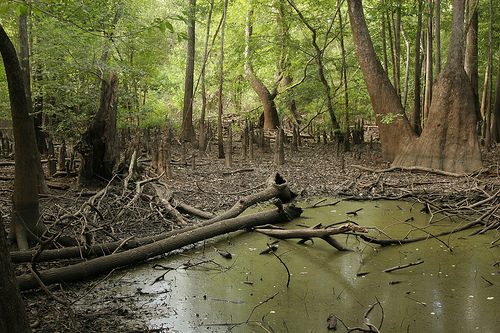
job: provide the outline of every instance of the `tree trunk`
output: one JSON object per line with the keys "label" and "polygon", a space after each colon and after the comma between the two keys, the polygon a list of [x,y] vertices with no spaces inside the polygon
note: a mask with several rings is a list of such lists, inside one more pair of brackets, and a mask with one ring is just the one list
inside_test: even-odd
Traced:
{"label": "tree trunk", "polygon": [[111,179],[115,165],[118,159],[116,131],[118,95],[118,78],[116,73],[111,73],[108,81],[103,79],[101,83],[101,95],[99,108],[95,116],[92,124],[82,136],[75,148],[81,155],[81,163],[78,180],[79,184],[88,184],[96,177],[107,180]]}
{"label": "tree trunk", "polygon": [[218,158],[224,158],[224,151],[223,128],[223,121],[222,117],[223,111],[223,71],[224,49],[224,41],[226,18],[227,14],[228,0],[225,0],[224,4],[224,8],[222,22],[221,38],[220,51],[219,78],[218,101]]}
{"label": "tree trunk", "polygon": [[[429,118],[420,138],[416,137],[403,113],[401,104],[394,89],[388,79],[373,48],[364,17],[361,0],[348,0],[351,23],[356,50],[377,119],[380,126],[380,133],[384,158],[390,152],[394,158],[393,166],[417,166],[442,170],[456,173],[473,171],[482,166],[481,156],[476,133],[474,107],[474,97],[470,83],[463,67],[462,49],[463,41],[462,35],[464,12],[464,0],[455,0],[453,24],[447,63],[443,72],[438,76],[434,89],[434,95],[429,113]],[[403,115],[386,124],[381,124],[379,113],[383,116],[392,115],[393,111]],[[386,143],[393,149],[383,148]]]}
{"label": "tree trunk", "polygon": [[[323,61],[324,53],[324,49],[320,48],[317,42],[317,32],[315,28],[310,25],[296,5],[290,0],[287,0],[297,13],[299,17],[302,22],[311,32],[311,43],[315,50],[315,54],[316,60],[318,67],[318,74],[322,83],[325,93],[326,102],[332,125],[333,129],[339,129],[340,127],[335,115],[333,106],[332,102],[331,89],[330,85],[324,73],[324,65]],[[326,41],[324,45],[327,45]],[[328,38],[327,36],[324,38]]]}
{"label": "tree trunk", "polygon": [[25,92],[22,73],[14,46],[0,24],[0,52],[3,59],[8,85],[13,127],[15,146],[15,173],[13,198],[13,206],[11,230],[11,238],[15,235],[20,249],[29,249],[28,239],[32,238],[27,235],[25,226],[36,235],[41,235],[44,230],[43,224],[38,224],[39,208],[37,185],[38,185],[37,175],[39,171],[38,165],[40,164],[39,153],[37,148],[33,120],[29,113],[28,102]]}
{"label": "tree trunk", "polygon": [[201,113],[199,123],[199,131],[198,146],[199,152],[201,157],[205,156],[206,146],[207,146],[205,118],[206,114],[207,102],[205,82],[205,74],[206,64],[208,57],[208,48],[210,33],[211,20],[213,9],[214,4],[214,0],[211,0],[209,13],[207,21],[206,39],[204,49],[204,60],[201,73],[201,84],[202,106]]}
{"label": "tree trunk", "polygon": [[463,66],[463,38],[464,0],[454,0],[454,7],[453,24],[447,61],[444,70],[437,77],[433,89],[433,97],[429,112],[429,117],[421,136],[406,148],[394,161],[394,166],[418,166],[443,170],[456,173],[471,172],[482,167],[481,154],[477,137],[474,95],[471,85]]}
{"label": "tree trunk", "polygon": [[[52,269],[40,272],[40,278],[47,285],[62,282],[69,282],[79,280],[90,277],[94,275],[107,272],[115,268],[132,264],[143,261],[149,258],[169,252],[197,242],[205,240],[222,234],[266,224],[287,222],[296,217],[300,216],[302,210],[292,205],[290,206],[285,206],[284,209],[276,209],[224,220],[188,231],[180,233],[174,236],[134,249],[90,260],[77,264],[65,267]],[[17,278],[21,291],[38,287],[38,284],[31,274],[24,274]]]}
{"label": "tree trunk", "polygon": [[422,21],[422,0],[418,0],[418,11],[417,30],[416,34],[415,55],[415,76],[414,99],[414,105],[413,116],[411,120],[411,124],[414,131],[417,135],[420,135],[422,130],[421,121],[421,58],[421,54],[420,47],[421,43]]}
{"label": "tree trunk", "polygon": [[475,8],[471,0],[469,3],[469,10],[473,10],[470,14],[469,27],[467,31],[466,51],[465,56],[465,68],[466,72],[470,79],[475,98],[476,108],[476,117],[479,121],[482,118],[479,101],[479,85],[478,62],[478,11],[473,9]]}
{"label": "tree trunk", "polygon": [[493,120],[492,124],[491,135],[492,139],[496,142],[500,142],[500,57],[499,60],[499,64],[498,68],[496,86],[495,99],[493,111]]}
{"label": "tree trunk", "polygon": [[252,88],[258,96],[263,106],[263,129],[276,129],[280,124],[278,114],[274,99],[276,95],[271,93],[262,81],[255,75],[251,62],[250,41],[252,34],[252,19],[253,11],[251,5],[251,0],[249,0],[249,8],[247,12],[245,38],[245,72],[244,76],[250,84]]}
{"label": "tree trunk", "polygon": [[440,39],[441,33],[441,0],[435,0],[435,53],[436,71],[436,75],[438,75],[441,71],[441,37]]}
{"label": "tree trunk", "polygon": [[[28,113],[32,116],[35,130],[35,137],[37,145],[37,149],[38,155],[37,159],[40,160],[40,153],[47,153],[47,148],[44,136],[40,127],[39,115],[33,115],[33,108],[31,88],[31,70],[30,63],[29,40],[27,21],[27,17],[22,14],[18,15],[19,54],[19,61],[21,68],[26,96],[27,101]],[[38,194],[48,194],[50,191],[46,182],[41,162],[37,162],[37,169]]]}
{"label": "tree trunk", "polygon": [[[361,0],[348,0],[349,11],[352,33],[358,58],[365,80],[376,118],[376,123],[379,127],[380,137],[382,145],[382,154],[384,159],[391,162],[411,140],[416,138],[411,129],[396,91],[392,85],[386,72],[381,65],[373,46],[365,20]],[[386,121],[386,117],[392,116],[395,118],[390,121]]]}
{"label": "tree trunk", "polygon": [[426,35],[427,39],[426,52],[426,59],[425,80],[424,103],[423,115],[422,122],[422,127],[426,126],[425,125],[425,121],[428,119],[430,106],[432,98],[433,71],[433,54],[432,50],[433,24],[433,17],[432,4],[433,0],[428,0],[428,11],[427,30]]}
{"label": "tree trunk", "polygon": [[20,293],[13,266],[10,259],[7,239],[2,218],[0,215],[0,302],[0,332],[17,332],[21,333],[28,332],[32,332],[29,323],[24,304]]}
{"label": "tree trunk", "polygon": [[186,68],[185,79],[184,102],[182,127],[182,140],[191,142],[194,135],[193,122],[192,124],[193,110],[193,98],[194,76],[195,41],[195,22],[196,0],[189,0],[189,5],[188,14],[190,18],[189,21],[187,35],[188,40],[187,43],[187,51]]}

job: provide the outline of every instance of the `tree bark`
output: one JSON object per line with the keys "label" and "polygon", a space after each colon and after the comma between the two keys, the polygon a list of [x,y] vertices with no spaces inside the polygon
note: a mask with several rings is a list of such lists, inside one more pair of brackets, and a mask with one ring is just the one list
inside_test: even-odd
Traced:
{"label": "tree bark", "polygon": [[251,50],[250,41],[252,34],[252,19],[253,11],[251,3],[251,0],[249,0],[249,8],[247,12],[245,36],[245,72],[244,77],[250,84],[252,88],[258,96],[263,106],[263,129],[276,129],[280,124],[278,114],[274,100],[276,95],[271,93],[264,83],[256,76],[251,63]]}
{"label": "tree bark", "polygon": [[414,105],[413,116],[411,120],[411,125],[414,131],[418,135],[420,135],[422,130],[421,117],[421,54],[420,47],[421,43],[422,23],[422,0],[418,0],[418,11],[417,28],[415,46],[415,74],[414,101]]}
{"label": "tree bark", "polygon": [[21,333],[28,332],[32,332],[29,323],[24,304],[20,293],[13,266],[10,259],[9,254],[8,243],[5,231],[2,217],[0,215],[0,302],[0,332],[17,332]]}
{"label": "tree bark", "polygon": [[[283,210],[276,209],[229,219],[217,222],[211,225],[203,226],[138,248],[90,260],[77,264],[65,267],[46,270],[40,272],[40,278],[46,285],[63,282],[65,283],[90,277],[94,275],[104,273],[116,268],[121,267],[143,261],[149,258],[169,252],[197,242],[223,234],[243,229],[247,229],[260,225],[272,223],[280,223],[287,222],[300,215],[302,210],[292,205],[285,206]],[[21,291],[38,287],[38,283],[31,274],[25,274],[17,277]]]}
{"label": "tree bark", "polygon": [[499,63],[497,75],[496,87],[495,96],[495,100],[493,110],[493,119],[491,133],[492,138],[496,143],[500,142],[500,57],[499,59]]}
{"label": "tree bark", "polygon": [[[412,131],[401,103],[395,89],[390,81],[386,71],[383,68],[374,49],[364,16],[361,0],[348,0],[349,7],[349,11],[352,33],[358,58],[365,80],[372,104],[375,115],[376,123],[379,128],[383,158],[391,163],[394,159],[410,141],[417,137]],[[383,121],[386,116],[396,116],[390,123]]]}
{"label": "tree bark", "polygon": [[214,0],[211,0],[209,13],[207,21],[206,36],[204,50],[204,60],[201,72],[201,84],[202,106],[201,113],[199,123],[199,131],[198,146],[199,152],[201,157],[205,156],[205,153],[207,145],[205,118],[206,114],[207,102],[205,82],[206,63],[208,58],[208,46],[209,42],[211,21],[213,10],[214,4]]}
{"label": "tree bark", "polygon": [[348,251],[350,250],[343,246],[331,236],[333,235],[352,231],[365,233],[369,231],[354,224],[349,223],[338,227],[326,228],[320,226],[303,229],[282,230],[280,229],[254,229],[256,231],[269,236],[281,239],[298,238],[305,240],[315,237],[323,239],[336,248],[341,251]]}
{"label": "tree bark", "polygon": [[224,4],[224,8],[222,22],[221,38],[220,51],[219,78],[218,101],[218,158],[224,158],[224,148],[222,115],[223,113],[223,71],[224,49],[224,41],[226,18],[227,14],[228,0],[225,0]]}
{"label": "tree bark", "polygon": [[469,13],[472,9],[472,13],[470,13],[469,26],[467,33],[466,45],[465,60],[465,69],[468,76],[471,82],[472,88],[474,93],[476,108],[476,119],[480,120],[482,117],[480,109],[479,96],[479,84],[478,61],[478,12],[474,8],[473,2],[469,0]]}
{"label": "tree bark", "polygon": [[441,0],[435,0],[435,58],[436,66],[435,64],[436,75],[440,73],[441,71],[441,36]]}
{"label": "tree bark", "polygon": [[[404,114],[388,124],[381,124],[380,131],[383,153],[386,158],[392,152],[393,166],[416,166],[442,170],[455,173],[472,172],[482,166],[481,155],[476,134],[476,125],[475,113],[470,111],[474,109],[474,99],[470,82],[464,70],[462,54],[463,40],[462,36],[464,12],[464,0],[455,0],[452,31],[447,62],[444,70],[437,78],[434,88],[434,95],[429,113],[429,117],[421,136],[417,138],[403,112],[402,107],[397,95],[380,63],[374,50],[366,24],[360,0],[348,0],[351,23],[356,50],[377,119],[380,124],[380,118],[377,114],[387,115],[396,112]],[[383,145],[389,145],[392,149],[388,151]]]}
{"label": "tree bark", "polygon": [[187,35],[188,40],[187,43],[187,50],[186,67],[185,78],[184,101],[183,115],[182,128],[182,132],[181,136],[183,141],[191,141],[194,135],[193,122],[192,124],[193,110],[193,99],[194,77],[195,40],[196,37],[195,32],[195,22],[196,0],[189,0],[189,6],[188,13],[190,18],[189,21]]}
{"label": "tree bark", "polygon": [[0,24],[0,52],[3,59],[8,85],[15,144],[15,171],[11,233],[11,237],[15,235],[20,250],[29,248],[28,242],[31,238],[27,233],[25,226],[36,235],[41,235],[44,230],[43,224],[38,223],[39,210],[38,193],[37,189],[38,183],[37,177],[39,170],[38,165],[41,165],[36,144],[35,132],[33,120],[29,113],[28,103],[25,92],[22,72],[14,46]]}
{"label": "tree bark", "polygon": [[88,184],[96,177],[107,180],[111,179],[115,165],[118,159],[116,131],[118,95],[118,78],[116,73],[111,73],[108,81],[103,79],[101,83],[101,95],[99,108],[95,116],[92,124],[82,136],[75,148],[81,155],[81,164],[78,179],[79,184]]}
{"label": "tree bark", "polygon": [[463,38],[464,0],[455,0],[454,7],[453,24],[447,61],[445,67],[436,79],[433,89],[433,97],[429,113],[429,117],[421,136],[406,148],[394,161],[393,166],[419,166],[459,173],[464,172],[471,172],[482,167],[481,154],[477,137],[474,95],[471,85],[463,66]]}

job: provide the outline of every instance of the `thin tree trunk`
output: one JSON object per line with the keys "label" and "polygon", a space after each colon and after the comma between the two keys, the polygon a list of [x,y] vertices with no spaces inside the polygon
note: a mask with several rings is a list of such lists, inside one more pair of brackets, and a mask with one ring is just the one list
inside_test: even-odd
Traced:
{"label": "thin tree trunk", "polygon": [[[386,73],[387,71],[388,73],[388,60],[387,51],[386,30],[386,20],[387,20],[386,16],[386,12],[384,9],[382,12],[382,29],[381,33],[383,56],[383,67]],[[385,0],[381,0],[383,6],[385,6]]]}
{"label": "thin tree trunk", "polygon": [[[492,125],[491,134],[493,140],[498,143],[500,142],[500,57],[499,59],[496,85],[495,94],[495,99],[493,111],[493,121]],[[492,93],[489,95],[492,95],[493,91]]]}
{"label": "thin tree trunk", "polygon": [[201,85],[202,103],[202,107],[201,114],[199,122],[199,141],[198,148],[201,156],[205,156],[206,144],[206,136],[205,121],[207,101],[206,93],[205,80],[205,76],[206,62],[208,58],[208,48],[210,33],[211,20],[213,9],[214,4],[214,0],[212,0],[210,6],[209,15],[207,20],[207,24],[206,37],[204,49],[204,60],[202,69],[201,74]]}
{"label": "thin tree trunk", "polygon": [[422,22],[422,0],[418,0],[418,16],[416,37],[415,52],[415,72],[414,103],[414,107],[412,121],[412,127],[416,134],[420,135],[422,130],[421,115],[421,53],[420,48],[421,44]]}
{"label": "thin tree trunk", "polygon": [[422,127],[424,127],[429,115],[429,111],[431,103],[432,97],[433,71],[433,59],[432,44],[433,33],[432,4],[433,0],[428,0],[428,16],[427,25],[426,60],[425,81],[424,104],[424,111],[422,121]]}
{"label": "thin tree trunk", "polygon": [[436,75],[438,75],[441,71],[441,37],[441,0],[435,0],[435,45],[436,51],[435,49]]}
{"label": "thin tree trunk", "polygon": [[187,35],[188,40],[187,45],[186,71],[185,76],[184,103],[182,129],[182,140],[185,141],[191,142],[194,135],[193,122],[192,123],[193,111],[193,99],[194,77],[195,40],[196,37],[195,32],[195,22],[196,0],[189,0],[189,7],[188,11],[189,17],[189,21]]}
{"label": "thin tree trunk", "polygon": [[489,52],[487,72],[490,79],[488,85],[484,87],[488,94],[488,98],[485,98],[486,106],[486,139],[485,145],[487,150],[489,151],[491,145],[492,137],[492,124],[492,114],[491,110],[492,98],[492,92],[493,82],[492,78],[493,66],[493,21],[494,17],[493,8],[493,0],[490,0],[489,5],[490,20],[489,25]]}
{"label": "thin tree trunk", "polygon": [[[339,23],[341,54],[342,59],[341,80],[344,86],[344,116],[346,126],[344,136],[344,152],[350,151],[350,130],[349,107],[349,102],[348,87],[347,74],[346,55],[344,41],[344,32],[342,12],[339,10]],[[337,0],[337,7],[340,8],[341,4],[341,0]]]}
{"label": "thin tree trunk", "polygon": [[292,0],[287,0],[297,13],[299,17],[302,22],[311,32],[311,43],[315,50],[316,55],[316,59],[318,66],[318,73],[324,89],[327,107],[330,117],[332,124],[333,129],[341,128],[336,118],[332,102],[331,89],[330,85],[327,80],[324,71],[324,65],[323,61],[324,53],[324,49],[321,49],[317,43],[317,32],[315,28],[310,25],[296,5],[294,4]]}
{"label": "thin tree trunk", "polygon": [[[22,14],[18,15],[19,62],[21,67],[23,78],[27,102],[28,112],[33,118],[35,129],[35,135],[37,146],[38,160],[40,160],[40,153],[47,153],[47,148],[44,136],[41,130],[37,115],[33,115],[33,109],[31,85],[31,73],[30,60],[29,39],[28,32],[27,17]],[[39,194],[48,194],[50,191],[46,182],[41,162],[37,162],[37,167],[38,169],[37,174],[38,190]]]}
{"label": "thin tree trunk", "polygon": [[218,104],[218,158],[224,158],[224,151],[223,128],[222,120],[223,108],[223,71],[224,49],[224,38],[226,19],[228,3],[228,0],[225,0],[224,5],[223,17],[222,26],[221,36],[220,53],[219,76]]}

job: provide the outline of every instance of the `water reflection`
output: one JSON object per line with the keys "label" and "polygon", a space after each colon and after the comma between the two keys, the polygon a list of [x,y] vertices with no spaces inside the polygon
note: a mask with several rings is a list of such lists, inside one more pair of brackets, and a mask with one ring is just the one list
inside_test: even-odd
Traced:
{"label": "water reflection", "polygon": [[[259,255],[271,238],[257,233],[239,233],[219,238],[215,243],[155,262],[172,267],[179,267],[192,257],[213,261],[188,269],[179,269],[166,273],[163,280],[150,285],[161,272],[153,270],[151,263],[127,271],[120,277],[125,281],[135,281],[122,288],[121,293],[132,292],[140,288],[150,293],[167,289],[171,292],[159,294],[143,306],[156,309],[149,321],[149,328],[168,327],[168,332],[225,332],[232,328],[231,332],[250,332],[249,324],[235,324],[249,322],[255,331],[266,332],[262,327],[272,327],[273,332],[327,332],[326,320],[333,312],[346,326],[367,328],[366,322],[378,327],[382,321],[381,332],[498,332],[500,323],[500,299],[498,269],[491,265],[500,258],[498,247],[490,248],[489,243],[496,235],[479,235],[467,238],[467,232],[441,238],[452,248],[453,252],[436,239],[400,246],[381,247],[360,241],[353,237],[339,236],[338,240],[355,251],[340,253],[321,239],[298,245],[296,240],[280,241],[277,253],[286,264],[291,274],[290,287],[286,287],[287,277],[286,268],[272,255]],[[341,202],[335,206],[305,210],[303,219],[287,224],[286,228],[294,228],[297,222],[311,226],[320,223],[326,225],[349,219],[363,226],[375,226],[393,237],[405,237],[410,230],[427,226],[430,216],[419,212],[420,206],[404,202],[379,201],[375,202]],[[383,274],[384,269],[413,262],[424,260],[423,264]],[[424,230],[433,233],[449,228],[452,222],[444,220]],[[230,251],[234,255],[231,261],[217,255],[212,246]],[[413,230],[409,237],[426,235],[423,231]],[[381,306],[375,305],[365,319],[365,312],[377,301]],[[356,217],[345,213],[361,208]],[[347,331],[339,320],[338,331]],[[411,225],[402,222],[412,217]],[[486,280],[496,284],[491,286]]]}

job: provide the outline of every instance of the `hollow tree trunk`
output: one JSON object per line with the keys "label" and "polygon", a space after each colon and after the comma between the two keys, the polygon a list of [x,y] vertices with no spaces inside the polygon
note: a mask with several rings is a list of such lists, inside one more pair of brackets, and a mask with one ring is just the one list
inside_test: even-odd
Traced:
{"label": "hollow tree trunk", "polygon": [[103,79],[101,83],[101,95],[99,108],[95,116],[92,124],[82,136],[75,148],[81,155],[81,165],[78,180],[79,184],[88,184],[96,176],[102,179],[110,179],[117,160],[116,135],[117,107],[118,97],[118,78],[116,73],[111,73],[108,81]]}

